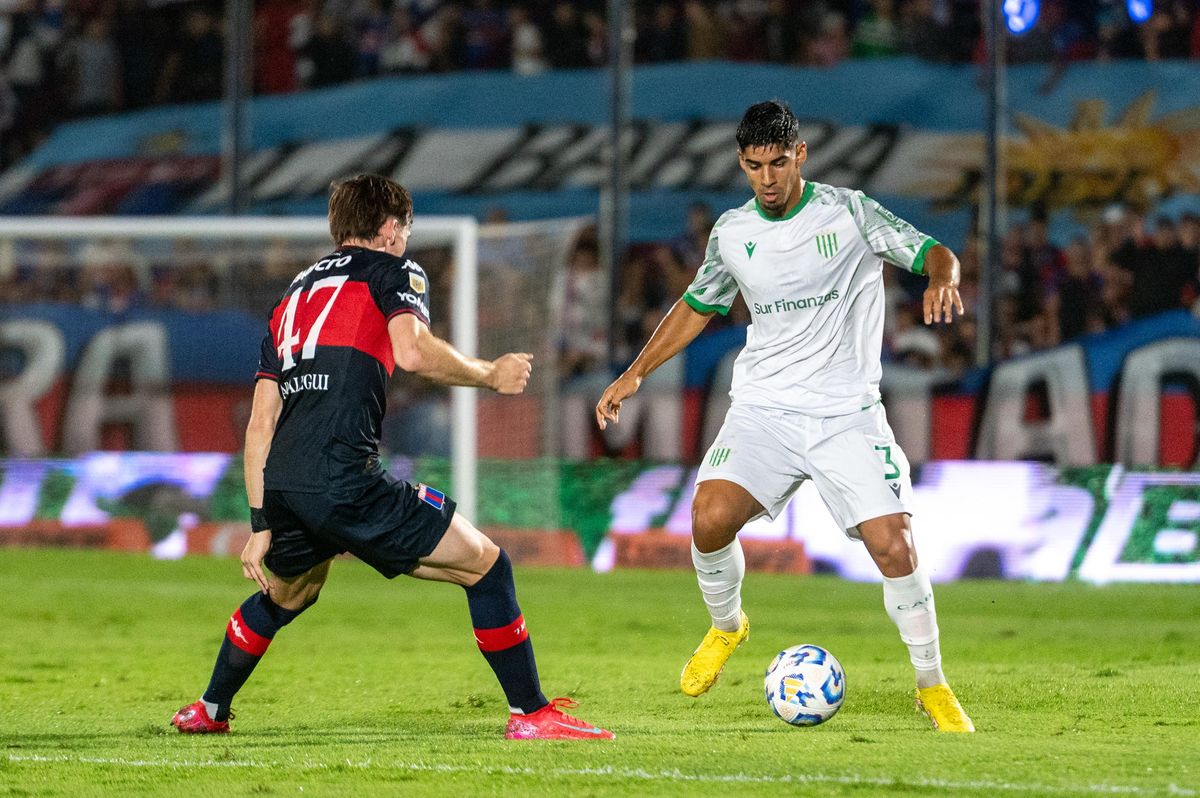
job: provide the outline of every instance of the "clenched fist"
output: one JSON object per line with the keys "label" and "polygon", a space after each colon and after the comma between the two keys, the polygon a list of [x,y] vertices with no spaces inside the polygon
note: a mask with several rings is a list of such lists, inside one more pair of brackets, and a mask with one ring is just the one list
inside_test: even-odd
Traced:
{"label": "clenched fist", "polygon": [[531,374],[531,367],[532,353],[508,353],[493,361],[493,370],[490,388],[501,394],[513,395],[520,394],[524,391]]}

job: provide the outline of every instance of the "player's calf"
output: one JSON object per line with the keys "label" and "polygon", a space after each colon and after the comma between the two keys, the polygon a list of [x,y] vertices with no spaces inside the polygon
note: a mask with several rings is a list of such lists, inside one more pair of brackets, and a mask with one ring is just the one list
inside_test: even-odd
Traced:
{"label": "player's calf", "polygon": [[506,552],[499,550],[498,557],[488,572],[473,584],[465,587],[476,643],[502,686],[512,713],[532,714],[549,704],[542,692],[532,646],[524,619],[517,602],[511,562]]}
{"label": "player's calf", "polygon": [[281,607],[264,594],[256,592],[235,611],[227,623],[226,633],[217,657],[208,687],[200,700],[178,710],[171,723],[182,733],[227,733],[232,699],[249,677],[278,632],[314,603],[316,599],[296,610]]}

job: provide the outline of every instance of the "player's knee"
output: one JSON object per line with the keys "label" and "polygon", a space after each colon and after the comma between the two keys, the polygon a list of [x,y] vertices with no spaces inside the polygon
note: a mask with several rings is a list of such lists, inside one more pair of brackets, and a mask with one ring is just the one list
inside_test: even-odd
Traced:
{"label": "player's knee", "polygon": [[481,533],[479,536],[480,541],[477,569],[481,576],[489,571],[500,556],[501,550],[497,544]]}
{"label": "player's knee", "polygon": [[862,535],[873,557],[883,574],[891,576],[906,575],[914,570],[916,565],[916,557],[906,517],[902,516],[890,516],[885,519],[876,519],[870,533]]}
{"label": "player's knee", "polygon": [[472,528],[472,534],[466,536],[465,542],[466,548],[462,562],[459,569],[472,576],[467,583],[473,583],[486,575],[497,561],[501,554],[501,548],[480,531]]}
{"label": "player's knee", "polygon": [[741,521],[728,506],[716,501],[698,496],[692,507],[692,524],[693,538],[698,549],[703,552],[715,551],[728,545],[732,542],[740,528]]}
{"label": "player's knee", "polygon": [[324,581],[315,581],[288,583],[273,579],[270,584],[270,596],[272,601],[280,607],[295,612],[300,612],[312,606],[318,600]]}

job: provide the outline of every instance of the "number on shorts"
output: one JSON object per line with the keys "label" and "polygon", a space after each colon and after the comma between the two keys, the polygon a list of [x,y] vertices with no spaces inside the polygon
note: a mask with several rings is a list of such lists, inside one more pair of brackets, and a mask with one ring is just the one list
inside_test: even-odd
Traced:
{"label": "number on shorts", "polygon": [[897,463],[892,459],[891,450],[891,446],[881,446],[875,445],[874,450],[883,452],[883,464],[890,466],[890,470],[882,477],[886,480],[890,480],[899,478],[901,474],[901,470]]}

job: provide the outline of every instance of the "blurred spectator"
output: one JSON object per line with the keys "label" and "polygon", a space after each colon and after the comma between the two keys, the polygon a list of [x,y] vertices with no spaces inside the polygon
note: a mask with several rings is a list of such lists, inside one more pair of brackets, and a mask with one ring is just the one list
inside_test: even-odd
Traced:
{"label": "blurred spectator", "polygon": [[364,0],[353,17],[351,24],[354,32],[355,74],[360,77],[370,77],[380,74],[381,57],[391,20],[383,5],[382,0]]}
{"label": "blurred spectator", "polygon": [[393,10],[389,37],[380,54],[381,69],[386,73],[404,73],[426,71],[430,62],[430,55],[426,43],[413,23],[412,15],[405,9],[397,8]]}
{"label": "blurred spectator", "polygon": [[858,23],[852,43],[852,54],[856,57],[890,57],[899,53],[901,39],[895,0],[871,0],[870,10]]}
{"label": "blurred spectator", "polygon": [[844,60],[850,54],[850,42],[847,30],[847,20],[840,12],[830,11],[822,18],[819,35],[807,43],[804,62],[810,66],[832,67]]}
{"label": "blurred spectator", "polygon": [[122,314],[142,304],[143,297],[133,265],[134,257],[131,247],[125,243],[97,241],[86,245],[80,253],[81,268],[80,281],[81,292],[79,302],[84,307],[112,314]]}
{"label": "blurred spectator", "polygon": [[1139,216],[1132,219],[1128,237],[1111,255],[1113,264],[1129,273],[1130,284],[1128,305],[1131,316],[1137,318],[1184,306],[1184,289],[1196,279],[1196,263],[1180,243],[1173,223],[1167,218],[1158,218],[1154,235],[1146,234],[1143,219]]}
{"label": "blurred spectator", "polygon": [[711,8],[700,0],[687,0],[684,5],[684,17],[686,33],[686,48],[688,60],[703,60],[720,58],[723,53],[723,38],[716,18]]}
{"label": "blurred spectator", "polygon": [[511,40],[511,61],[513,72],[520,75],[532,75],[544,71],[547,66],[543,56],[543,47],[541,31],[532,21],[526,8],[518,5],[512,8],[509,13],[509,23],[512,31]]}
{"label": "blurred spectator", "polygon": [[565,68],[577,68],[588,66],[587,32],[577,12],[575,5],[567,0],[558,0],[553,7],[550,20],[546,24],[543,40],[546,57],[551,67],[560,69]]}
{"label": "blurred spectator", "polygon": [[710,206],[704,202],[693,202],[688,206],[685,230],[671,244],[677,256],[684,264],[698,268],[704,258],[710,234],[715,220]]}
{"label": "blurred spectator", "polygon": [[355,73],[355,65],[354,54],[348,46],[345,34],[339,21],[332,15],[322,14],[317,19],[314,31],[302,50],[302,57],[305,63],[301,70],[308,76],[307,87],[316,88],[341,83],[352,79]]}
{"label": "blurred spectator", "polygon": [[687,51],[687,40],[685,28],[674,3],[664,1],[656,4],[648,20],[639,27],[639,34],[635,43],[635,57],[637,61],[651,63],[682,60]]}
{"label": "blurred spectator", "polygon": [[951,40],[948,28],[936,14],[933,0],[909,0],[901,6],[900,19],[900,37],[904,52],[931,61],[949,61],[954,57],[954,44]]}
{"label": "blurred spectator", "polygon": [[223,39],[216,20],[202,5],[187,9],[183,33],[168,54],[159,81],[157,95],[159,101],[171,103],[193,102],[217,99],[222,95]]}
{"label": "blurred spectator", "polygon": [[596,67],[603,66],[607,63],[608,44],[608,29],[606,21],[600,14],[593,11],[584,14],[583,23],[586,34],[586,50],[588,66]]}
{"label": "blurred spectator", "polygon": [[1102,314],[1104,281],[1094,269],[1086,239],[1076,238],[1068,245],[1065,256],[1065,268],[1048,283],[1044,302],[1047,315],[1048,328],[1054,337],[1054,344],[1072,339],[1084,334],[1104,330],[1104,322]]}
{"label": "blurred spectator", "polygon": [[122,74],[119,53],[112,37],[108,18],[94,17],[85,23],[81,33],[68,38],[59,54],[60,63],[70,90],[70,108],[75,115],[82,116],[114,112],[122,106]]}
{"label": "blurred spectator", "polygon": [[113,38],[119,54],[124,105],[128,109],[143,108],[154,101],[158,69],[165,56],[165,47],[171,36],[171,28],[160,14],[148,14],[141,0],[119,0],[113,20]]}
{"label": "blurred spectator", "polygon": [[455,4],[445,4],[420,28],[420,35],[427,44],[431,55],[430,66],[434,71],[452,71],[464,68],[465,34],[461,8]]}
{"label": "blurred spectator", "polygon": [[464,44],[464,67],[468,69],[503,69],[511,66],[511,46],[507,23],[507,16],[504,10],[496,7],[495,0],[473,0],[469,8],[464,11],[462,17]]}
{"label": "blurred spectator", "polygon": [[608,350],[607,346],[610,306],[607,300],[609,294],[608,277],[600,265],[598,245],[594,228],[586,231],[575,244],[566,271],[562,273],[563,289],[553,294],[563,297],[559,351],[560,376],[568,380],[607,368]]}
{"label": "blurred spectator", "polygon": [[1178,59],[1188,58],[1190,54],[1194,12],[1186,0],[1167,0],[1156,9],[1150,20],[1142,26],[1142,41],[1146,60]]}
{"label": "blurred spectator", "polygon": [[299,88],[297,62],[298,34],[297,27],[300,23],[303,10],[298,0],[261,0],[255,9],[254,24],[255,91],[262,94],[276,94],[293,92]]}

